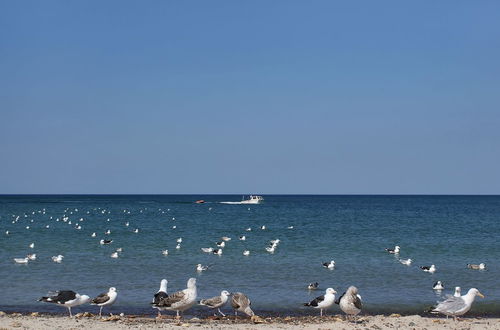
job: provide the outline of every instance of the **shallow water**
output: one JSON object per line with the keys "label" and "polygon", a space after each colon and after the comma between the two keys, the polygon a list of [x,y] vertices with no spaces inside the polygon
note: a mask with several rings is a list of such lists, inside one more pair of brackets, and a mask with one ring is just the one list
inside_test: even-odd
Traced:
{"label": "shallow water", "polygon": [[[218,202],[240,200],[242,196],[220,195],[184,195],[128,196],[0,196],[0,310],[39,311],[63,311],[56,306],[35,302],[41,296],[56,289],[69,289],[94,296],[115,285],[120,293],[113,309],[117,312],[156,313],[149,304],[163,277],[169,280],[169,292],[184,288],[189,277],[197,277],[200,298],[216,295],[223,289],[248,293],[255,310],[288,314],[317,313],[300,305],[321,294],[329,286],[341,293],[350,285],[358,286],[368,312],[419,313],[453,290],[454,286],[461,286],[464,294],[469,287],[477,287],[487,297],[474,304],[472,312],[477,314],[498,315],[500,310],[499,262],[500,196],[264,196],[265,202],[259,205],[225,205]],[[213,247],[222,235],[231,237],[221,257],[202,253],[200,247]],[[400,258],[413,258],[413,266],[401,265],[395,256],[387,254],[383,248],[401,245]],[[25,265],[14,264],[13,257],[23,257],[29,253],[37,253],[37,260]],[[282,240],[274,254],[264,251],[270,239]],[[466,263],[487,263],[487,271],[467,270]],[[434,274],[423,273],[417,266],[435,264],[438,271]],[[432,290],[432,284],[441,279],[446,289],[440,295]],[[320,290],[311,293],[306,289],[308,282],[320,282]],[[201,275],[194,270],[198,262],[212,267]],[[334,271],[326,270],[321,264],[332,259],[337,263]],[[110,254],[120,246],[124,250],[118,259],[110,259]],[[59,254],[66,256],[61,264],[52,263],[51,256]],[[112,245],[100,246],[99,239],[113,238]],[[175,249],[177,237],[183,238],[180,250]],[[241,254],[246,248],[252,252],[247,258]],[[207,200],[206,204],[193,204],[198,199]],[[195,308],[190,313],[196,314],[206,310]],[[162,256],[162,249],[169,249],[170,255]],[[237,240],[240,235],[246,235],[247,241]],[[81,230],[74,229],[77,222],[82,226]],[[64,215],[69,217],[67,223],[61,220]],[[28,248],[31,242],[35,243],[35,249]],[[108,228],[112,235],[103,235]]]}

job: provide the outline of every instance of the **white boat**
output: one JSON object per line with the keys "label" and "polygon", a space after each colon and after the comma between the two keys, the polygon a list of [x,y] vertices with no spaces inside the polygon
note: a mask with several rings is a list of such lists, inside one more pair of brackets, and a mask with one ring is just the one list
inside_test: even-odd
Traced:
{"label": "white boat", "polygon": [[244,196],[241,202],[221,202],[219,203],[228,204],[258,204],[262,202],[264,200],[262,196],[255,195],[251,195],[250,194],[249,199],[244,199]]}

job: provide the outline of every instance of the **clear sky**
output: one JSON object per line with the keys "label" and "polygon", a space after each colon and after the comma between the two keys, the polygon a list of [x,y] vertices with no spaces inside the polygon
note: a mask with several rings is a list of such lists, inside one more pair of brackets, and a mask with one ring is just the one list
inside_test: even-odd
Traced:
{"label": "clear sky", "polygon": [[500,194],[500,1],[204,1],[14,1],[0,0],[0,193],[188,193],[433,194]]}

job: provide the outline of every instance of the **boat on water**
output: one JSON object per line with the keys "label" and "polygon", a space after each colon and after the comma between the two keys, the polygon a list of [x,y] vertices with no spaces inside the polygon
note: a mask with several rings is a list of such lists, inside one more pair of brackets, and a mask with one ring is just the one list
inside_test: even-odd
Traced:
{"label": "boat on water", "polygon": [[219,203],[228,204],[258,204],[260,203],[265,199],[261,196],[257,195],[250,195],[248,199],[244,199],[246,198],[243,196],[242,201],[236,202],[221,202]]}

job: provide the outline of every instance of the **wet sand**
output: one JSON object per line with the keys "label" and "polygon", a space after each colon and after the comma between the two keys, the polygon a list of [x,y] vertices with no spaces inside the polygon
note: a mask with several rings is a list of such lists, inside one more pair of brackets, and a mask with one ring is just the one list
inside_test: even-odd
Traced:
{"label": "wet sand", "polygon": [[389,316],[378,315],[370,316],[360,316],[356,322],[346,321],[342,315],[336,315],[324,317],[292,317],[246,318],[242,317],[208,318],[201,319],[197,318],[178,320],[171,317],[159,319],[141,316],[113,316],[100,318],[90,313],[81,313],[72,318],[65,316],[34,313],[26,315],[15,313],[6,314],[0,311],[0,330],[7,329],[100,329],[108,330],[117,329],[165,329],[184,328],[207,329],[303,329],[309,330],[324,329],[418,329],[500,329],[500,318],[465,318],[457,322],[452,319],[429,317],[422,317],[417,315],[407,316],[400,316],[396,314]]}

